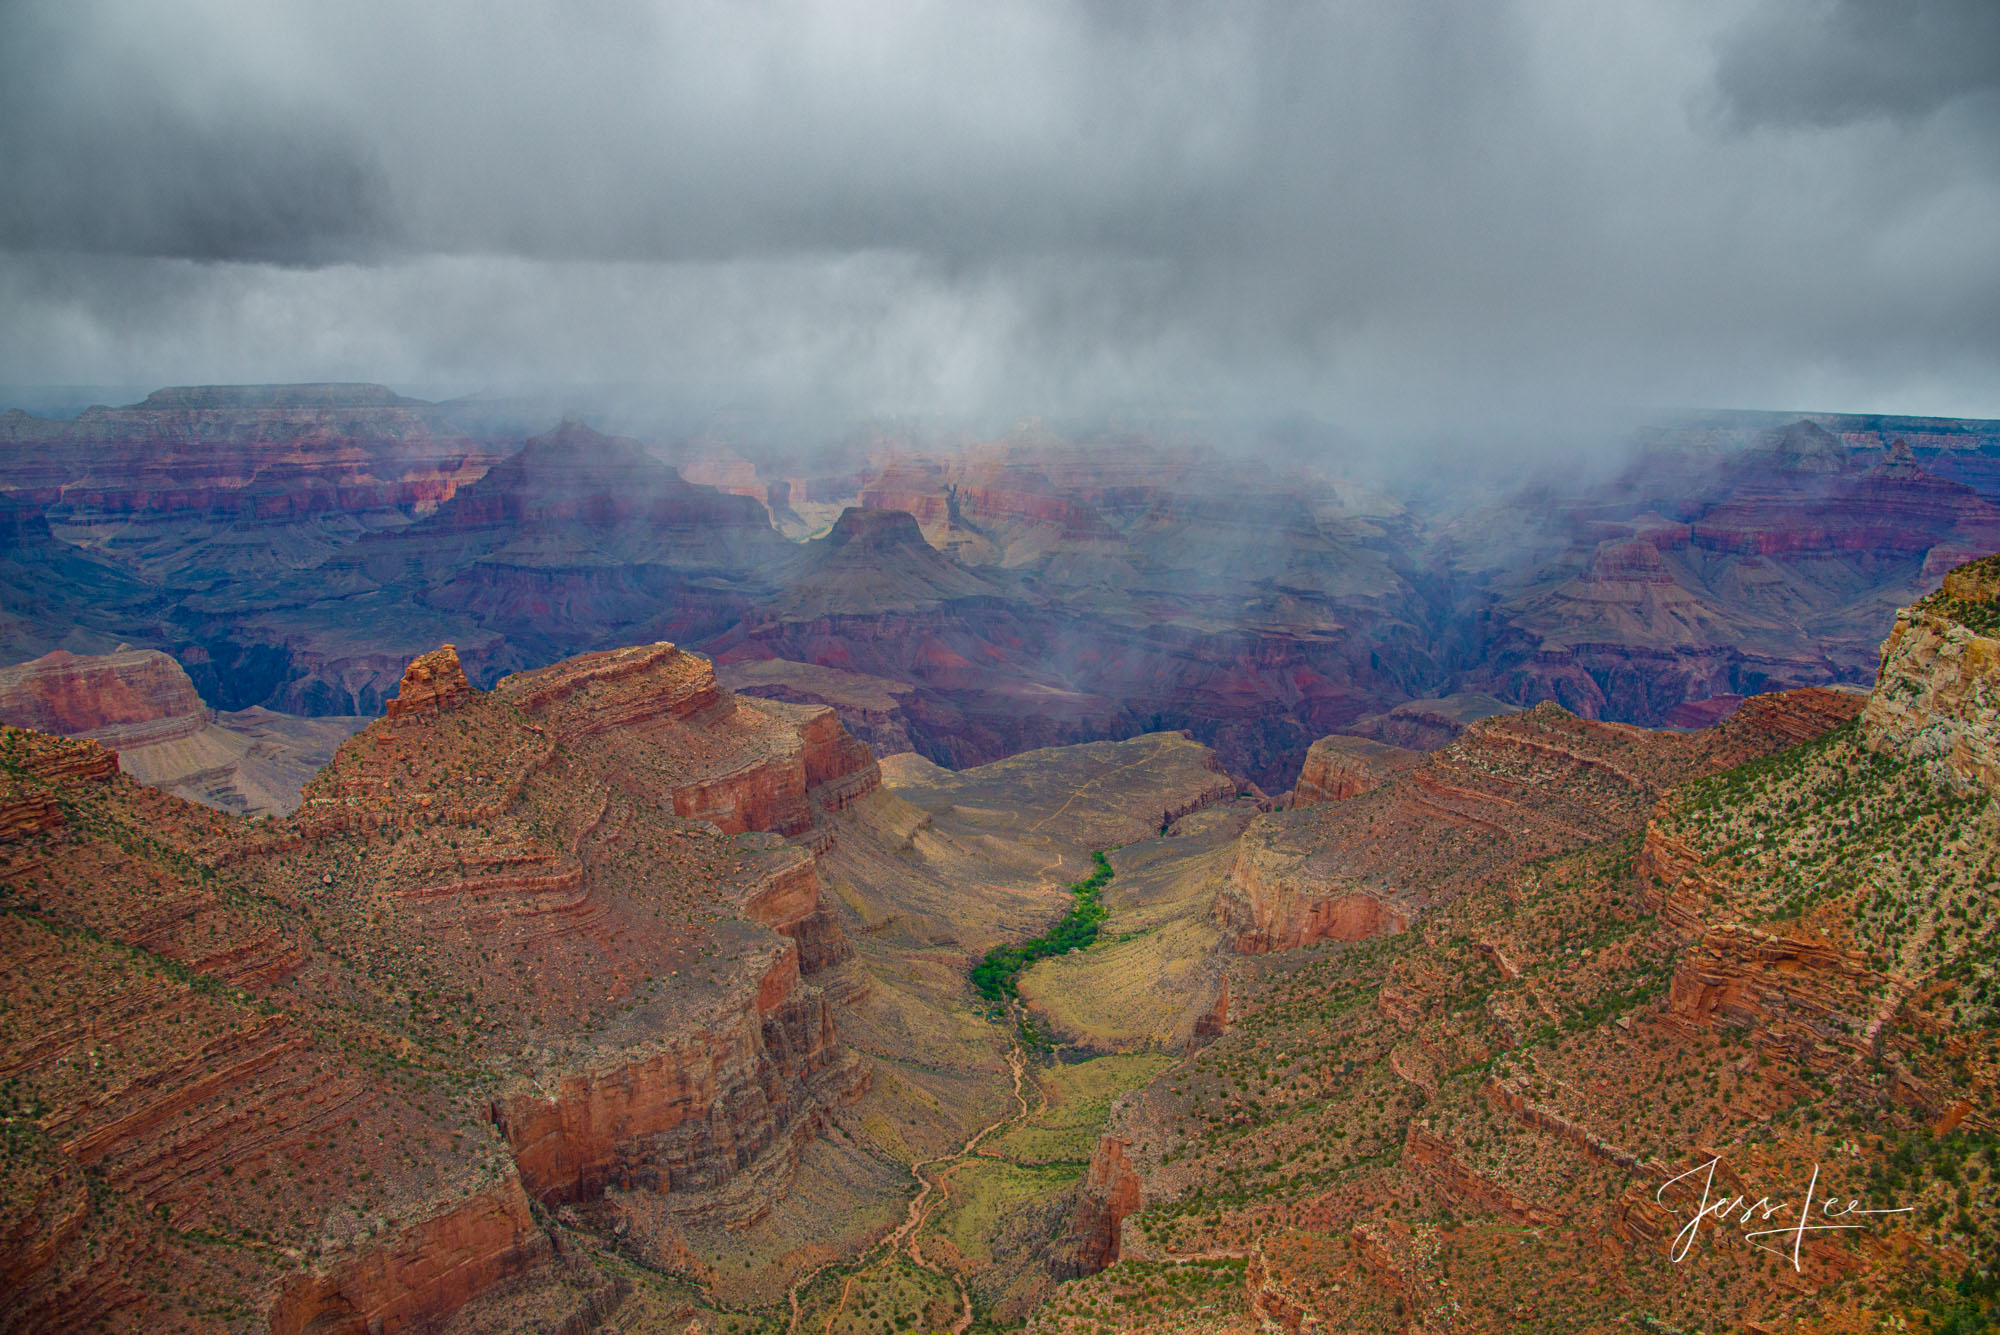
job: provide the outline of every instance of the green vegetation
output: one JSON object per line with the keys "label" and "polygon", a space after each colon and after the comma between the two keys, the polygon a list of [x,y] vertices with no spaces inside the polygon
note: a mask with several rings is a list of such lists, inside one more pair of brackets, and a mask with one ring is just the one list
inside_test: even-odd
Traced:
{"label": "green vegetation", "polygon": [[[1915,604],[1912,610],[1940,615],[1955,621],[1977,634],[1990,636],[2000,633],[2000,599],[1970,600],[1952,596],[1940,589]],[[1966,575],[1973,581],[2000,578],[2000,556],[1990,556],[1958,568],[1954,573]]]}
{"label": "green vegetation", "polygon": [[976,990],[990,1002],[999,1005],[1016,997],[1019,973],[1037,960],[1085,948],[1096,940],[1107,910],[1101,901],[1101,891],[1114,875],[1103,850],[1093,853],[1095,868],[1088,877],[1069,886],[1075,901],[1066,916],[1048,932],[1022,944],[995,948],[972,970],[971,980]]}

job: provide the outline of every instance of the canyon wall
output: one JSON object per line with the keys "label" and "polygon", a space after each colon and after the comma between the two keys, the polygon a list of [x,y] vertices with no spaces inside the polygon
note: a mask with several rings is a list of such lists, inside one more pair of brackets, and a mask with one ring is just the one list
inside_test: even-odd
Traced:
{"label": "canyon wall", "polygon": [[1869,748],[1921,761],[1946,782],[2000,792],[2000,637],[2000,558],[1989,557],[1948,572],[1939,591],[1899,613],[1882,650],[1879,681],[1861,720]]}
{"label": "canyon wall", "polygon": [[1421,757],[1418,752],[1361,738],[1336,734],[1318,740],[1309,748],[1289,804],[1294,808],[1352,797],[1376,787],[1391,776],[1415,765]]}
{"label": "canyon wall", "polygon": [[[595,1311],[623,1300],[575,1279],[530,1212],[530,1200],[598,1210],[607,1192],[660,1197],[669,1221],[743,1229],[784,1200],[800,1148],[867,1085],[868,1068],[844,1047],[820,985],[851,953],[817,871],[818,824],[877,781],[873,759],[826,710],[733,700],[706,661],[659,643],[587,658],[476,690],[449,645],[408,664],[391,713],[341,745],[294,815],[249,826],[130,782],[104,747],[11,729],[0,732],[0,875],[21,911],[0,923],[10,1007],[33,1021],[0,1034],[0,1065],[37,1112],[18,1193],[0,1214],[1,1324],[26,1331],[100,1320],[108,1330],[145,1330],[181,1292],[303,1332],[433,1329],[469,1304],[504,1327],[542,1311]],[[766,790],[720,812],[741,835],[674,814],[674,794],[747,769],[778,776],[808,838],[791,842]],[[188,1240],[255,1238],[248,1253]]]}
{"label": "canyon wall", "polygon": [[1051,1269],[1059,1280],[1097,1273],[1121,1258],[1123,1222],[1143,1207],[1143,1184],[1127,1155],[1129,1141],[1108,1133],[1099,1140],[1052,1255]]}

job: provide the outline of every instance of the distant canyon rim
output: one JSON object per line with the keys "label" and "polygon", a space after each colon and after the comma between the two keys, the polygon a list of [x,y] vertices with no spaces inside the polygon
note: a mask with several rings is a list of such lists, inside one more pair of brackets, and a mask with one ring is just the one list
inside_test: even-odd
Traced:
{"label": "distant canyon rim", "polygon": [[735,690],[831,707],[881,755],[909,751],[954,768],[1041,746],[1183,728],[1267,795],[1291,789],[1313,740],[1337,732],[1427,750],[1478,718],[1552,699],[1581,716],[1667,727],[1704,725],[1762,689],[1870,681],[1882,624],[1954,565],[2000,546],[2000,423],[1944,419],[1738,413],[1696,414],[1605,445],[1622,463],[1599,481],[1535,482],[1502,497],[1402,496],[1287,455],[1285,463],[1132,432],[1064,436],[1034,423],[992,440],[874,427],[807,448],[776,448],[722,425],[643,442],[568,422],[546,431],[518,403],[413,400],[372,385],[178,388],[64,420],[0,414],[1,659],[153,648],[177,659],[206,707],[337,718],[379,714],[411,657],[451,642],[475,684],[600,648],[668,639],[712,658]]}

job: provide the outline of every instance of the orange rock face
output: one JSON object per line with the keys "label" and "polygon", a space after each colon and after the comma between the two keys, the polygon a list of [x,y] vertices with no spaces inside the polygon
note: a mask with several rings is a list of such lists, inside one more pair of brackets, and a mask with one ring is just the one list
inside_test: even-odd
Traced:
{"label": "orange rock face", "polygon": [[[755,1163],[768,1176],[786,1180],[797,1139],[816,1130],[825,1107],[857,1091],[863,1074],[837,1044],[831,1012],[817,989],[801,989],[795,947],[774,950],[753,994],[719,998],[707,1009],[677,1018],[651,1051],[623,1054],[615,1067],[562,1074],[551,1093],[538,1088],[510,1091],[495,1101],[494,1118],[507,1137],[528,1190],[550,1204],[597,1198],[609,1187],[686,1193],[721,1188]],[[779,1163],[759,1163],[769,1152]]]}
{"label": "orange rock face", "polygon": [[425,710],[441,708],[452,701],[468,694],[471,688],[454,646],[447,644],[412,661],[404,673],[398,695],[387,703],[386,712],[390,719],[404,718]]}
{"label": "orange rock face", "polygon": [[509,1178],[505,1183],[404,1229],[394,1240],[330,1270],[307,1273],[288,1283],[272,1308],[270,1325],[273,1335],[368,1335],[426,1328],[501,1281],[524,1273],[550,1253],[549,1240],[533,1222],[519,1179]]}
{"label": "orange rock face", "polygon": [[0,722],[64,736],[90,736],[114,747],[190,733],[207,721],[207,711],[184,671],[169,655],[155,651],[126,651],[88,658],[58,650],[25,664],[0,670]]}
{"label": "orange rock face", "polygon": [[1308,749],[1304,765],[1294,790],[1291,805],[1295,808],[1352,797],[1379,786],[1391,776],[1414,766],[1421,758],[1420,753],[1364,739],[1336,734],[1317,741]]}
{"label": "orange rock face", "polygon": [[[876,781],[872,756],[825,710],[733,701],[706,662],[664,644],[598,655],[474,691],[449,647],[409,665],[397,709],[342,745],[294,815],[249,825],[131,782],[104,747],[11,729],[0,732],[0,877],[19,912],[0,917],[8,1026],[0,1027],[0,1065],[37,1116],[0,1213],[0,1326],[34,1331],[102,1321],[108,1330],[154,1329],[181,1297],[228,1304],[283,1332],[431,1329],[476,1299],[482,1320],[525,1329],[599,1301],[572,1289],[528,1201],[591,1202],[611,1187],[672,1197],[673,1215],[741,1226],[784,1197],[799,1145],[865,1085],[867,1070],[842,1045],[821,986],[850,953],[816,871],[823,816]],[[777,777],[714,808],[741,836],[675,816],[675,794],[737,773]],[[246,1234],[260,1242],[242,1253],[187,1239]]]}
{"label": "orange rock face", "polygon": [[298,789],[360,721],[347,719],[305,720],[260,709],[222,718],[204,704],[179,662],[158,651],[121,650],[110,654],[85,656],[58,651],[0,672],[0,721],[59,735],[90,738],[118,751],[120,768],[140,780],[194,801],[245,814],[285,814],[296,805]]}

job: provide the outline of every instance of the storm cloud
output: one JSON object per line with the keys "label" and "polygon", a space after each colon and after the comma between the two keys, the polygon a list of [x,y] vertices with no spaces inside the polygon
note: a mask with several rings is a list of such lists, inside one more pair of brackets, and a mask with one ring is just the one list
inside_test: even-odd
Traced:
{"label": "storm cloud", "polygon": [[715,404],[768,402],[830,413],[1308,412],[1361,429],[1532,434],[1535,424],[1604,405],[1768,406],[2000,415],[2000,23],[1991,4],[1717,3],[1160,4],[568,3],[309,4],[74,0],[0,10],[0,378],[13,383],[363,379],[464,388],[621,381]]}

